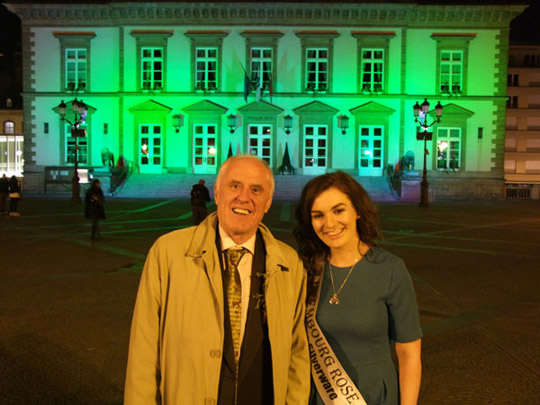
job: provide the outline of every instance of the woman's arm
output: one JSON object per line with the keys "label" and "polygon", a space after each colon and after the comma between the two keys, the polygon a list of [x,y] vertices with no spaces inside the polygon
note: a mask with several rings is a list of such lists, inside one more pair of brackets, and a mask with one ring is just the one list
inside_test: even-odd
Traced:
{"label": "woman's arm", "polygon": [[399,365],[399,376],[400,394],[401,398],[400,405],[417,405],[421,378],[421,338],[415,341],[407,343],[395,343],[395,347]]}

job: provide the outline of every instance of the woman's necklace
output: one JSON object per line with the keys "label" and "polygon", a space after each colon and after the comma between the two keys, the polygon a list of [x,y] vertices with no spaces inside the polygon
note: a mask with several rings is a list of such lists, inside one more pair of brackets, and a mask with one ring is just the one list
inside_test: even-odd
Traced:
{"label": "woman's necklace", "polygon": [[331,281],[332,286],[333,294],[329,300],[329,303],[337,305],[341,302],[338,296],[341,291],[348,280],[348,279],[352,272],[359,259],[356,259],[354,263],[350,268],[344,280],[338,290],[336,291],[333,277],[332,272],[332,267],[329,262],[329,270]]}

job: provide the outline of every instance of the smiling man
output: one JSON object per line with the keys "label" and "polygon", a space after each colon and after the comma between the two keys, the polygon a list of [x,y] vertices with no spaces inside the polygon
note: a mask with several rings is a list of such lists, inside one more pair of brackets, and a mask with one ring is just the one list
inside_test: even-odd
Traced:
{"label": "smiling man", "polygon": [[295,251],[287,245],[275,239],[261,221],[271,205],[274,188],[273,175],[266,163],[253,156],[243,155],[230,158],[222,166],[216,180],[214,197],[218,208],[198,226],[172,232],[159,238],[150,250],[141,279],[132,324],[125,394],[125,404],[161,403],[172,404],[304,404],[308,402],[310,380],[308,347],[304,325],[305,299],[305,271]]}

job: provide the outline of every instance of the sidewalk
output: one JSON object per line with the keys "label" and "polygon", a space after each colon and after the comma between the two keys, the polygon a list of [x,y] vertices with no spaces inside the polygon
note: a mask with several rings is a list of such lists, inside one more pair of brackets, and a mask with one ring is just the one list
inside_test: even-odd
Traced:
{"label": "sidewalk", "polygon": [[[83,206],[73,206],[69,199],[28,197],[20,202],[21,217],[0,216],[0,298],[0,402],[8,404],[34,403],[117,404],[122,402],[130,322],[140,272],[148,249],[158,236],[171,230],[192,225],[189,200],[108,199],[106,204],[107,220],[102,223],[103,242],[90,241],[90,224],[83,216]],[[421,210],[415,204],[379,203],[386,247],[404,259],[415,282],[424,333],[421,404],[534,404],[540,397],[540,203],[536,201],[516,202],[434,202],[429,210]],[[277,237],[293,245],[294,203],[276,202],[264,220]]]}

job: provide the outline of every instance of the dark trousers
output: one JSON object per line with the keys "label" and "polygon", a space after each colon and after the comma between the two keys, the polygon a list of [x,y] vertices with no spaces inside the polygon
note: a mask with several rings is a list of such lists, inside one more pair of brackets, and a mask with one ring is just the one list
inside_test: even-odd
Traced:
{"label": "dark trousers", "polygon": [[193,221],[194,225],[198,225],[206,218],[208,214],[206,206],[198,206],[192,205],[193,219]]}
{"label": "dark trousers", "polygon": [[99,218],[93,218],[92,221],[92,227],[91,231],[92,239],[100,238],[99,230],[98,226],[99,222]]}
{"label": "dark trousers", "polygon": [[10,198],[10,212],[17,212],[17,207],[19,200],[19,198]]}
{"label": "dark trousers", "polygon": [[0,193],[0,212],[5,212],[5,203],[8,197],[9,193],[5,192],[1,192],[3,193]]}

